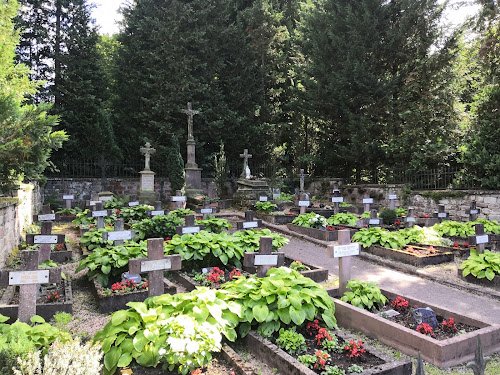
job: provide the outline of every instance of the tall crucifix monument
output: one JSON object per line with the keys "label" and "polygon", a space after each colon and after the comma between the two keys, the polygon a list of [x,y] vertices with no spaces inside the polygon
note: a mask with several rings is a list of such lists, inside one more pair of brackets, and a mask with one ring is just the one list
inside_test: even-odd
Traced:
{"label": "tall crucifix monument", "polygon": [[180,111],[188,116],[188,135],[186,145],[187,143],[187,161],[185,165],[185,175],[187,190],[189,195],[189,190],[194,191],[201,189],[201,168],[199,168],[195,161],[195,147],[196,143],[194,138],[193,127],[193,117],[201,112],[197,110],[193,110],[191,102],[187,102],[187,108]]}
{"label": "tall crucifix monument", "polygon": [[151,204],[156,201],[156,195],[154,189],[155,184],[154,181],[155,172],[151,171],[150,164],[151,155],[155,153],[156,149],[152,148],[150,143],[148,141],[144,147],[140,147],[140,151],[145,157],[145,166],[143,171],[139,172],[141,174],[140,189],[138,196],[139,200]]}

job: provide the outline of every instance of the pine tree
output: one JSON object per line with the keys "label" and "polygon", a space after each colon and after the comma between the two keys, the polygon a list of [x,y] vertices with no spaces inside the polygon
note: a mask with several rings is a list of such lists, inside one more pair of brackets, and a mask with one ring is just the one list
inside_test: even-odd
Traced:
{"label": "pine tree", "polygon": [[185,176],[184,163],[180,151],[178,139],[175,135],[172,135],[170,147],[168,151],[166,162],[167,170],[168,175],[171,186],[171,191],[173,196],[177,190],[183,190],[185,183]]}

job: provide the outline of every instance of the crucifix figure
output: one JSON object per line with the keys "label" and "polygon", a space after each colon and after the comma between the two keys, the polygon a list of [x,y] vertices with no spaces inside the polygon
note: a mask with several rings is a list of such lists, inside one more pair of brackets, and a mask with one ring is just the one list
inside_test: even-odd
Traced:
{"label": "crucifix figure", "polygon": [[304,173],[304,169],[300,169],[300,174],[298,176],[300,179],[300,188],[299,192],[304,192],[305,177],[308,177],[309,175]]}
{"label": "crucifix figure", "polygon": [[156,152],[156,149],[152,148],[150,143],[148,141],[145,145],[145,147],[141,147],[139,151],[145,155],[145,170],[150,170],[150,156]]}
{"label": "crucifix figure", "polygon": [[200,113],[200,111],[192,109],[192,105],[190,101],[187,104],[187,109],[185,110],[181,110],[181,112],[185,113],[188,117],[188,139],[194,139],[193,132],[193,116]]}
{"label": "crucifix figure", "polygon": [[[241,175],[242,178],[250,179],[250,170],[248,164],[248,160],[250,157],[251,159],[253,155],[248,153],[248,149],[244,149],[244,153],[242,154],[240,154],[240,158],[243,158],[243,171]],[[248,174],[247,172],[248,169]]]}

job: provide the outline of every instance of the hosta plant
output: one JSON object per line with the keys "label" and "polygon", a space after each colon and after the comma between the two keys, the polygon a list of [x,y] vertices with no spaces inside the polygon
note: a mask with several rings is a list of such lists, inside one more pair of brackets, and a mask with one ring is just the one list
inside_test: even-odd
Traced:
{"label": "hosta plant", "polygon": [[327,219],[327,224],[330,225],[348,225],[352,226],[356,225],[356,223],[358,219],[358,217],[350,213],[337,213]]}
{"label": "hosta plant", "polygon": [[378,227],[373,227],[369,228],[362,228],[352,236],[352,242],[358,242],[365,248],[369,247],[373,245],[377,245],[389,248],[396,249],[401,249],[407,243],[404,237],[400,233],[396,232],[391,232],[385,229]]}
{"label": "hosta plant", "polygon": [[255,205],[255,207],[257,211],[265,214],[269,214],[277,208],[277,205],[270,202],[256,202]]}
{"label": "hosta plant", "polygon": [[232,228],[232,226],[226,219],[218,218],[214,217],[216,216],[208,215],[206,219],[197,220],[196,224],[198,225],[202,225],[204,226],[204,230],[215,233],[220,233],[224,230],[226,229],[228,230]]}
{"label": "hosta plant", "polygon": [[103,241],[103,232],[113,231],[114,227],[107,225],[102,228],[98,229],[96,228],[92,228],[88,231],[84,233],[80,240],[80,245],[88,249],[89,250],[93,250],[97,248],[102,248],[113,245],[113,241]]}
{"label": "hosta plant", "polygon": [[292,222],[293,225],[315,228],[325,227],[327,224],[327,219],[324,217],[313,212],[311,213],[301,214],[295,218]]}
{"label": "hosta plant", "polygon": [[459,268],[463,270],[463,275],[464,277],[470,274],[479,279],[486,278],[491,281],[496,275],[500,275],[500,253],[493,253],[488,250],[484,250],[484,253],[480,254],[475,249],[471,249],[469,258],[462,263]]}
{"label": "hosta plant", "polygon": [[184,225],[184,221],[183,218],[172,212],[167,215],[158,215],[151,218],[145,219],[140,222],[133,224],[131,228],[138,232],[137,233],[138,239],[157,238],[162,238],[173,237],[176,232],[176,227]]}
{"label": "hosta plant", "polygon": [[153,209],[153,207],[146,204],[141,204],[136,206],[130,207],[124,207],[119,210],[117,217],[122,218],[126,224],[127,223],[131,224],[135,222],[138,222],[147,218],[147,212]]}
{"label": "hosta plant", "polygon": [[354,279],[347,282],[347,288],[351,290],[346,292],[341,298],[342,301],[347,302],[359,308],[365,309],[370,311],[379,309],[386,304],[387,298],[383,295],[375,282],[362,282],[358,279]]}
{"label": "hosta plant", "polygon": [[259,250],[260,242],[260,237],[263,236],[271,237],[274,239],[272,241],[273,251],[276,251],[288,243],[288,239],[278,233],[272,232],[268,229],[264,229],[258,230],[251,229],[249,230],[239,231],[234,233],[233,235],[238,243],[242,248],[244,252],[255,252]]}

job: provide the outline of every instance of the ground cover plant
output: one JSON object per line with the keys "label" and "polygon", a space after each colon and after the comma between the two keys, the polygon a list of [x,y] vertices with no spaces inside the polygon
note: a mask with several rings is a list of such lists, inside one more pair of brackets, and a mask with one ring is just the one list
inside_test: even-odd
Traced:
{"label": "ground cover plant", "polygon": [[484,224],[484,233],[500,234],[500,226],[497,221],[491,221],[483,219],[478,219],[476,220],[463,223],[449,220],[446,220],[440,223],[434,225],[433,227],[440,235],[445,236],[467,237],[475,234],[475,230],[474,226],[477,224]]}
{"label": "ground cover plant", "polygon": [[480,254],[475,249],[471,249],[469,258],[460,265],[459,269],[463,270],[461,275],[466,276],[471,275],[479,279],[485,278],[491,281],[495,278],[493,277],[500,275],[500,253],[493,253],[488,250],[484,250],[484,253]]}
{"label": "ground cover plant", "polygon": [[312,212],[313,213],[309,213],[301,214],[295,218],[292,222],[293,225],[303,226],[306,227],[315,228],[317,229],[321,227],[326,227],[327,223],[327,219],[323,216]]}
{"label": "ground cover plant", "polygon": [[376,282],[363,282],[357,279],[348,280],[347,287],[350,291],[345,292],[341,299],[342,301],[347,302],[355,306],[369,311],[373,311],[384,306],[387,300],[387,299],[382,293]]}
{"label": "ground cover plant", "polygon": [[183,218],[178,214],[173,211],[166,215],[158,215],[151,218],[145,219],[137,223],[134,223],[131,228],[136,231],[139,239],[156,238],[163,238],[172,237],[175,235],[177,226],[182,226],[184,222]]}
{"label": "ground cover plant", "polygon": [[123,223],[132,224],[136,222],[139,222],[147,218],[148,218],[148,211],[153,210],[154,207],[146,204],[141,204],[136,206],[130,207],[126,207],[120,208],[116,214],[118,218],[122,218],[125,222]]}
{"label": "ground cover plant", "polygon": [[232,228],[232,224],[229,223],[228,220],[222,218],[218,218],[212,215],[208,215],[205,219],[197,219],[196,225],[202,225],[204,226],[204,230],[207,231],[214,233],[220,233],[224,230],[228,230]]}
{"label": "ground cover plant", "polygon": [[359,218],[355,215],[350,213],[338,213],[329,217],[327,220],[327,225],[344,225],[355,226],[358,219]]}
{"label": "ground cover plant", "polygon": [[276,209],[277,209],[277,205],[272,203],[273,202],[256,202],[255,205],[256,210],[260,213],[269,214]]}

